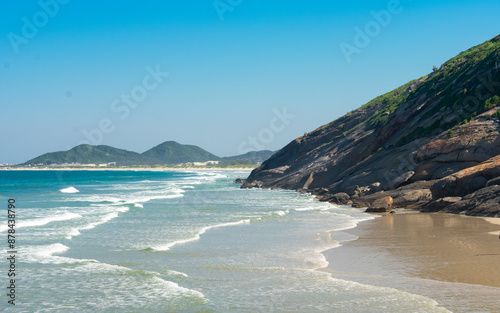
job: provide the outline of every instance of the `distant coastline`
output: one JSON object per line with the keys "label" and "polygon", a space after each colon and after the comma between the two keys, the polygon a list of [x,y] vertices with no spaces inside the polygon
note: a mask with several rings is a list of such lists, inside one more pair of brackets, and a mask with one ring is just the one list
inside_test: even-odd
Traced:
{"label": "distant coastline", "polygon": [[203,167],[189,166],[187,167],[0,167],[0,171],[251,171],[255,168],[249,167]]}

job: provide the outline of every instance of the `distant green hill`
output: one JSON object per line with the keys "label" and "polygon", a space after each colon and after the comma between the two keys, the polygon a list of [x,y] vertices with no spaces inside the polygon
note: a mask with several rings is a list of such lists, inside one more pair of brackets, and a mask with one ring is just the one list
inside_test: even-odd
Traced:
{"label": "distant green hill", "polygon": [[173,141],[167,141],[141,154],[148,159],[150,164],[175,164],[191,162],[196,162],[217,161],[221,158],[197,146],[191,145],[183,145]]}
{"label": "distant green hill", "polygon": [[221,158],[221,164],[226,165],[250,164],[257,164],[263,162],[273,155],[276,151],[265,150],[260,151],[252,151],[241,155],[226,157]]}
{"label": "distant green hill", "polygon": [[219,161],[224,165],[253,164],[261,163],[274,153],[268,150],[251,152],[241,155],[221,158],[197,146],[191,145],[185,145],[172,141],[167,141],[152,148],[141,154],[139,153],[115,148],[110,146],[102,145],[95,146],[83,144],[66,151],[47,153],[27,161],[20,165],[34,165],[38,164],[49,165],[72,164],[72,163],[85,164],[100,164],[116,162],[116,166],[153,165],[171,165],[194,162]]}
{"label": "distant green hill", "polygon": [[82,144],[67,151],[63,151],[48,153],[27,161],[22,165],[35,164],[39,164],[48,165],[69,163],[92,164],[98,164],[116,162],[116,166],[139,165],[149,164],[149,160],[144,156],[138,153],[103,145],[94,146],[85,144]]}

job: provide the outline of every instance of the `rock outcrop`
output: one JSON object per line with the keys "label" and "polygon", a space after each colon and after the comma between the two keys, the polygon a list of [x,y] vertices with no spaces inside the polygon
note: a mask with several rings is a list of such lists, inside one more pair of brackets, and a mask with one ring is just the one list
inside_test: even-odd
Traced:
{"label": "rock outcrop", "polygon": [[366,210],[366,212],[373,213],[391,212],[393,208],[393,198],[389,196],[388,196],[381,198],[374,201]]}
{"label": "rock outcrop", "polygon": [[362,207],[371,207],[378,199],[391,196],[395,208],[407,208],[491,216],[500,215],[496,202],[500,177],[500,96],[500,35],[489,41],[467,50],[444,64],[437,71],[411,82],[377,98],[358,109],[291,142],[252,172],[243,188],[259,187],[263,188],[302,189],[317,195],[320,200]]}

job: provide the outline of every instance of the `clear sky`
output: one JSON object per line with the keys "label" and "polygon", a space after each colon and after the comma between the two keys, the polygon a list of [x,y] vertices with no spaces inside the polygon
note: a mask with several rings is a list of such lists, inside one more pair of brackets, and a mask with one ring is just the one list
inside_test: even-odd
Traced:
{"label": "clear sky", "polygon": [[69,149],[85,141],[140,152],[168,140],[197,145],[220,156],[236,155],[254,148],[279,149],[295,138],[343,115],[375,97],[432,71],[433,65],[439,65],[460,52],[500,34],[500,1],[424,0],[343,1],[323,0],[294,1],[234,0],[103,1],[85,0],[42,0],[38,1],[3,1],[0,13],[0,76],[1,90],[0,163],[20,163],[44,153]]}

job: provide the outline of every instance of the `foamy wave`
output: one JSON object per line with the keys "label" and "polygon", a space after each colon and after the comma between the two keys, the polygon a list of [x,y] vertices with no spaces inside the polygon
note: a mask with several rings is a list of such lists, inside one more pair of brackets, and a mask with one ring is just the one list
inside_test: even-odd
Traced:
{"label": "foamy wave", "polygon": [[280,216],[282,216],[286,215],[289,211],[290,210],[284,210],[286,211],[278,210],[280,211],[275,211],[274,213]]}
{"label": "foamy wave", "polygon": [[[92,281],[95,287],[105,286],[111,290],[119,290],[123,294],[128,291],[132,292],[123,300],[134,304],[141,303],[146,307],[152,299],[163,299],[167,300],[172,299],[179,299],[181,302],[186,296],[196,298],[198,303],[203,303],[207,300],[201,292],[183,287],[176,283],[161,278],[159,273],[132,269],[117,265],[102,263],[96,260],[88,259],[78,259],[54,255],[66,252],[70,248],[60,243],[55,243],[50,245],[34,246],[29,246],[23,247],[20,252],[23,256],[23,262],[29,263],[48,264],[66,264],[69,266],[59,266],[56,270],[60,275],[64,275],[77,286],[88,282],[89,274],[94,279],[96,273],[100,274],[98,278]],[[106,306],[106,302],[98,305],[101,311]],[[179,274],[178,277],[186,275],[179,272],[172,272],[172,275]],[[99,280],[102,274],[107,277],[103,279]]]}
{"label": "foamy wave", "polygon": [[188,278],[188,275],[182,272],[180,272],[172,270],[166,270],[165,273],[170,276],[179,277]]}
{"label": "foamy wave", "polygon": [[338,208],[337,206],[329,203],[317,203],[317,199],[313,198],[307,199],[309,203],[310,201],[312,206],[308,206],[300,208],[296,208],[293,210],[301,212],[306,211],[324,211],[337,210]]}
{"label": "foamy wave", "polygon": [[195,290],[189,289],[181,286],[176,283],[169,281],[164,280],[158,277],[154,277],[154,280],[159,283],[164,285],[167,289],[168,293],[166,294],[170,297],[172,297],[172,293],[173,295],[184,294],[188,294],[192,296],[195,296],[200,298],[205,299],[204,295],[202,293]]}
{"label": "foamy wave", "polygon": [[[94,262],[86,262],[71,270],[84,273],[107,273],[120,276],[110,284],[115,284],[115,288],[124,289],[131,285],[142,284],[146,285],[142,289],[140,285],[138,290],[148,290],[146,297],[156,298],[161,297],[168,299],[187,295],[199,298],[205,301],[205,297],[201,292],[183,287],[176,283],[171,281],[165,280],[159,277],[161,273],[141,270],[134,270],[123,266],[104,263],[92,260]],[[188,277],[183,273],[172,271],[167,271],[176,276]],[[137,280],[136,276],[141,278]],[[87,260],[78,260],[81,261],[89,261]],[[147,281],[143,279],[147,277]]]}
{"label": "foamy wave", "polygon": [[320,208],[313,206],[312,207],[300,208],[296,208],[293,210],[301,212],[306,211],[315,211],[320,210]]}
{"label": "foamy wave", "polygon": [[80,191],[73,187],[68,187],[66,188],[60,189],[60,192],[65,193],[77,193]]}
{"label": "foamy wave", "polygon": [[60,243],[54,243],[56,244],[37,246],[30,246],[20,249],[20,252],[23,256],[23,261],[30,263],[53,264],[73,264],[91,262],[97,262],[96,260],[86,259],[76,259],[65,257],[57,256],[54,254],[60,254],[65,252],[70,248]]}
{"label": "foamy wave", "polygon": [[[54,254],[60,254],[66,252],[70,248],[60,243],[55,243],[55,244],[39,246],[29,246],[22,249],[23,257],[23,261],[30,263],[53,264],[74,264],[81,265],[71,269],[72,271],[91,272],[99,273],[106,272],[125,273],[130,277],[130,273],[135,271],[129,268],[117,265],[102,263],[96,260],[90,259],[77,259],[66,257],[57,256]],[[164,294],[169,297],[176,296],[183,294],[187,294],[204,299],[204,295],[197,291],[180,286],[176,283],[169,281],[167,281],[159,277],[159,273],[155,272],[141,271],[143,275],[145,274],[151,277],[152,281],[150,281],[149,288],[152,285],[161,285]],[[171,271],[172,274],[187,277],[187,275],[179,272]]]}
{"label": "foamy wave", "polygon": [[[20,221],[16,224],[16,228],[33,227],[42,226],[48,224],[52,222],[64,221],[78,218],[82,218],[82,216],[78,214],[68,212],[61,215],[56,215],[38,219],[34,219],[30,220]],[[8,226],[6,225],[0,225],[0,232],[4,232],[8,230]]]}
{"label": "foamy wave", "polygon": [[142,203],[158,199],[168,199],[179,198],[184,196],[183,193],[185,191],[181,190],[183,191],[174,194],[170,194],[164,195],[165,194],[155,195],[142,195],[144,196],[138,195],[132,195],[133,198],[129,200],[126,200],[126,203]]}
{"label": "foamy wave", "polygon": [[195,237],[189,239],[179,240],[165,245],[154,247],[150,247],[153,249],[159,251],[166,251],[170,250],[173,246],[190,242],[198,241],[199,240],[201,235],[205,233],[207,231],[211,229],[222,227],[232,226],[246,224],[248,224],[252,221],[248,220],[241,220],[241,221],[219,224],[211,226],[203,227],[195,236]]}
{"label": "foamy wave", "polygon": [[86,202],[97,203],[103,202],[116,203],[122,203],[126,201],[122,199],[115,196],[107,195],[89,195],[87,196],[83,196],[77,197],[72,199],[72,201]]}
{"label": "foamy wave", "polygon": [[218,179],[228,178],[227,177],[229,176],[220,173],[214,172],[193,172],[199,176],[195,177],[188,177],[182,178],[184,182],[185,183],[193,185],[201,184],[210,182],[214,182]]}
{"label": "foamy wave", "polygon": [[114,213],[110,213],[103,216],[100,221],[95,222],[91,223],[79,228],[79,230],[87,230],[92,229],[99,225],[103,224],[117,217],[118,217],[118,212],[112,212]]}
{"label": "foamy wave", "polygon": [[211,176],[208,176],[213,179],[221,179],[226,178],[229,176],[224,174],[218,173],[205,173]]}
{"label": "foamy wave", "polygon": [[[147,202],[153,199],[165,199],[182,197],[184,190],[174,187],[166,189],[154,190],[144,190],[139,192],[135,192],[129,195],[124,195],[123,197],[106,194],[102,195],[90,195],[82,197],[78,197],[72,200],[86,202],[91,202],[88,208],[92,209],[81,213],[88,222],[84,225],[73,227],[70,232],[66,235],[65,239],[71,239],[75,236],[80,235],[80,231],[92,229],[113,219],[119,216],[119,213],[127,212],[130,208],[142,208],[144,207],[143,203]],[[97,209],[101,214],[95,214]]]}
{"label": "foamy wave", "polygon": [[[134,188],[135,192],[127,193],[123,194],[119,193],[96,195],[90,195],[82,196],[72,199],[72,200],[76,201],[96,203],[110,203],[119,205],[122,204],[140,204],[157,199],[169,199],[183,197],[184,190],[175,186],[169,186],[164,188],[158,188],[158,187],[146,189]],[[119,190],[123,191],[123,189],[113,189],[115,190]]]}
{"label": "foamy wave", "polygon": [[73,236],[79,236],[80,234],[79,230],[76,228],[72,228],[68,235],[67,234],[66,239],[72,239]]}
{"label": "foamy wave", "polygon": [[[340,231],[352,229],[357,227],[357,225],[361,222],[371,220],[379,217],[375,215],[369,215],[367,213],[365,217],[359,217],[338,226],[334,229],[329,230],[332,231]],[[343,214],[338,214],[341,215]]]}

